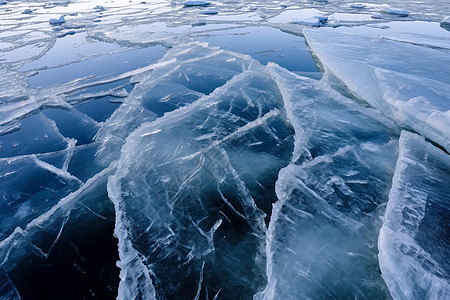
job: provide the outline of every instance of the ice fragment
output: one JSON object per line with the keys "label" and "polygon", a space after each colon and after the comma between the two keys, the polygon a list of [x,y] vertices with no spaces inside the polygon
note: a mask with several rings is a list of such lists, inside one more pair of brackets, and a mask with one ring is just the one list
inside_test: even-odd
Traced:
{"label": "ice fragment", "polygon": [[382,6],[381,11],[387,13],[394,15],[396,15],[402,17],[406,17],[409,15],[409,11],[404,9],[397,8],[393,8],[387,5],[383,5],[385,6]]}
{"label": "ice fragment", "polygon": [[[426,137],[440,144],[446,149],[450,149],[450,95],[450,85],[448,81],[450,74],[450,69],[442,66],[450,65],[450,59],[446,51],[447,31],[443,30],[436,24],[420,22],[421,27],[426,26],[420,35],[403,26],[397,29],[391,25],[393,29],[372,28],[363,33],[356,28],[322,28],[318,30],[304,30],[304,34],[310,46],[325,67],[346,84],[350,91],[358,97],[375,107],[401,124],[412,128]],[[387,38],[380,41],[379,37],[386,33]],[[414,58],[415,62],[413,66],[408,62]],[[432,36],[430,32],[435,32]],[[435,48],[439,45],[443,47]]]}
{"label": "ice fragment", "polygon": [[58,19],[54,19],[54,18],[49,20],[49,23],[52,25],[60,25],[64,23],[65,23],[65,19],[64,16],[60,16]]}
{"label": "ice fragment", "polygon": [[201,13],[207,15],[213,15],[218,14],[218,11],[216,10],[202,10]]}
{"label": "ice fragment", "polygon": [[361,9],[366,7],[367,6],[363,3],[357,3],[355,2],[351,4],[351,7],[354,8]]}
{"label": "ice fragment", "polygon": [[[266,235],[266,272],[268,282],[264,290],[256,295],[253,299],[284,299],[363,298],[370,294],[376,298],[388,298],[388,291],[379,273],[376,257],[376,241],[381,224],[377,210],[379,205],[385,202],[396,157],[396,142],[389,137],[397,129],[385,125],[386,118],[381,119],[369,109],[365,109],[312,80],[292,74],[270,63],[267,70],[276,80],[288,109],[288,117],[295,129],[295,147],[291,164],[280,171],[276,185],[276,192],[279,200],[273,205],[272,215]],[[373,130],[377,132],[379,140],[374,139]]]}
{"label": "ice fragment", "polygon": [[183,1],[183,5],[186,7],[201,6],[207,6],[211,4],[211,2],[201,1],[185,1],[184,3]]}

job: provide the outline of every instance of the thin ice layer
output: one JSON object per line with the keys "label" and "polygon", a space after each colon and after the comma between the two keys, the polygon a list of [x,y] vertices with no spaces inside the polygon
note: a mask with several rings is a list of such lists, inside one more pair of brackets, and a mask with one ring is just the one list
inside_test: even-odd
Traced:
{"label": "thin ice layer", "polygon": [[385,118],[370,109],[363,108],[349,99],[343,97],[322,83],[290,73],[274,65],[269,65],[269,71],[276,79],[286,104],[289,119],[295,129],[295,148],[292,163],[280,171],[276,187],[276,192],[279,200],[274,204],[269,227],[266,233],[266,250],[267,260],[266,271],[268,282],[264,290],[256,295],[254,299],[388,299],[389,294],[378,268],[376,242],[381,222],[379,218],[378,207],[386,201],[396,157],[396,128]]}
{"label": "thin ice layer", "polygon": [[450,262],[448,250],[450,246],[450,225],[449,196],[450,160],[449,156],[426,141],[422,137],[412,133],[404,131],[401,135],[399,149],[399,155],[383,223],[379,238],[379,259],[381,271],[393,297],[397,299],[448,299],[450,295]]}
{"label": "thin ice layer", "polygon": [[[253,60],[251,67],[211,93],[190,104],[171,112],[152,122],[145,123],[129,135],[123,148],[116,174],[109,179],[108,186],[109,194],[116,207],[116,234],[119,238],[121,277],[119,299],[157,296],[161,299],[190,298],[194,299],[213,298],[217,295],[226,299],[249,298],[261,288],[265,281],[263,244],[264,240],[264,211],[276,200],[274,185],[279,169],[288,164],[292,150],[292,129],[286,121],[282,98],[274,81],[266,73],[266,69]],[[187,62],[178,66],[185,71],[193,60],[198,70],[208,70],[210,66],[223,62],[214,48],[202,48],[211,53],[212,60],[195,59],[196,52],[185,52],[179,47]],[[249,58],[235,56],[233,60],[237,66],[247,64]],[[202,83],[202,77],[190,77],[189,86],[194,87]],[[229,68],[219,74],[230,74]],[[149,86],[145,81],[140,85]]]}
{"label": "thin ice layer", "polygon": [[[330,71],[343,82],[355,95],[403,125],[411,128],[426,137],[440,144],[450,150],[450,85],[448,79],[450,75],[450,57],[445,47],[445,41],[450,37],[449,33],[433,23],[415,22],[406,26],[395,23],[388,23],[386,27],[374,28],[326,28],[315,30],[305,30],[304,34],[310,46],[325,68]],[[444,48],[436,48],[431,45],[440,44],[443,38]],[[415,30],[422,35],[411,34],[411,28]]]}

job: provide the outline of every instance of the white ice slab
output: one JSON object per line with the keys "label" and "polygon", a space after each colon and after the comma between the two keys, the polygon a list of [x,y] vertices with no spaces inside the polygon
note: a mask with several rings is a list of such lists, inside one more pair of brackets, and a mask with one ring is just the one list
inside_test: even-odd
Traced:
{"label": "white ice slab", "polygon": [[[315,30],[305,30],[304,34],[314,53],[319,59],[326,69],[336,76],[358,97],[392,118],[404,126],[408,126],[430,139],[450,150],[450,81],[450,58],[447,48],[450,33],[439,27],[438,23],[412,22],[408,24],[387,23],[385,27],[372,28],[368,27],[350,28],[326,28]],[[439,49],[433,45],[442,45]]]}
{"label": "white ice slab", "polygon": [[268,19],[268,22],[273,23],[292,23],[305,22],[305,20],[310,20],[310,22],[312,18],[317,19],[319,19],[319,21],[323,21],[323,19],[319,18],[328,15],[324,12],[314,8],[309,8],[311,9],[288,10],[282,12],[278,15],[272,18]]}

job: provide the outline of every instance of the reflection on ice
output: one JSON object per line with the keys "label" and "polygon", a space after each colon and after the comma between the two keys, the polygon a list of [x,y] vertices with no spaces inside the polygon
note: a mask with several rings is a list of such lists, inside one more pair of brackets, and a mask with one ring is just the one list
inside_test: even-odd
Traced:
{"label": "reflection on ice", "polygon": [[73,63],[64,65],[57,68],[52,68],[41,70],[35,75],[28,79],[30,87],[44,87],[48,85],[62,83],[82,78],[86,81],[91,81],[115,76],[147,65],[161,57],[163,47],[159,46],[140,49],[128,49],[124,51],[89,57]]}
{"label": "reflection on ice", "polygon": [[102,42],[87,41],[85,32],[63,38],[57,39],[55,43],[50,50],[46,52],[43,56],[36,60],[27,63],[19,70],[23,71],[27,71],[35,69],[42,69],[60,66],[85,59],[91,56],[97,56],[100,54],[108,54],[123,49],[118,45]]}
{"label": "reflection on ice", "polygon": [[[263,64],[270,62],[275,62],[281,66],[292,71],[309,72],[317,72],[315,64],[308,50],[303,38],[291,35],[280,31],[280,30],[268,27],[247,27],[224,30],[219,30],[206,34],[198,33],[198,40],[207,42],[213,46],[218,46],[225,49],[241,53],[249,54]],[[272,43],[267,43],[268,38]]]}

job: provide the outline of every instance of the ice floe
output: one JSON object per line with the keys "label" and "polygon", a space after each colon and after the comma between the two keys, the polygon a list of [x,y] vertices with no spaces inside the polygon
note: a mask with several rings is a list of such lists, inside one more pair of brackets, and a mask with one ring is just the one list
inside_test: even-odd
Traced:
{"label": "ice floe", "polygon": [[409,11],[408,10],[392,7],[388,5],[385,5],[381,7],[381,11],[387,13],[394,15],[396,15],[402,17],[406,17],[409,15]]}
{"label": "ice floe", "polygon": [[353,9],[354,8],[361,9],[366,8],[366,4],[362,3],[355,2],[350,5]]}
{"label": "ice floe", "polygon": [[313,25],[317,26],[326,21],[326,13],[317,9],[311,8],[312,9],[287,10],[282,12],[278,15],[272,18],[268,18],[268,22],[275,23],[296,23],[306,25]]}
{"label": "ice floe", "polygon": [[[432,48],[428,46],[443,40],[448,39],[449,33],[432,23],[415,23],[427,35],[417,35],[420,31],[411,34],[407,26],[394,24],[386,29],[380,28],[325,28],[317,30],[305,30],[304,34],[313,51],[325,68],[342,80],[353,93],[385,114],[392,117],[401,124],[408,126],[432,140],[449,149],[450,108],[449,104],[450,86],[448,82],[450,75],[450,59],[445,49]],[[398,41],[393,38],[389,39],[389,35],[401,37],[403,33],[403,38]],[[414,68],[409,64],[414,59]],[[439,31],[430,31],[434,27]],[[386,34],[386,38],[381,37]]]}
{"label": "ice floe", "polygon": [[218,14],[218,11],[216,10],[203,10],[202,9],[201,14],[208,15],[214,15]]}

